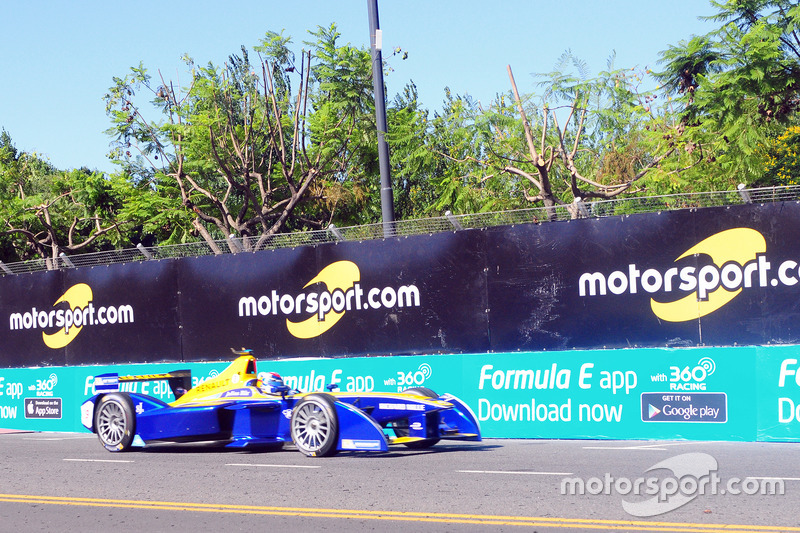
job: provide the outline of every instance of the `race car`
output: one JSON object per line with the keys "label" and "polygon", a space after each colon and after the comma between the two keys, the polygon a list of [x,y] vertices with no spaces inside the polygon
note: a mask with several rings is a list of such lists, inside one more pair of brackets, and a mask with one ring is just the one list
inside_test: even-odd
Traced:
{"label": "race car", "polygon": [[[153,441],[193,442],[202,441],[226,441],[226,447],[239,448],[262,446],[279,448],[292,441],[300,452],[309,456],[331,456],[343,450],[388,451],[388,445],[401,444],[411,448],[428,448],[442,439],[481,441],[479,424],[475,415],[465,403],[450,394],[439,395],[424,387],[413,388],[400,393],[361,392],[353,393],[336,391],[334,386],[328,386],[328,392],[302,392],[289,389],[277,373],[266,373],[259,379],[254,355],[243,351],[220,375],[191,388],[191,372],[187,370],[136,376],[122,376],[112,373],[94,377],[95,394],[81,405],[81,423],[97,435],[104,447],[111,452],[127,451]],[[170,404],[145,394],[120,391],[120,382],[167,381],[176,399]]]}

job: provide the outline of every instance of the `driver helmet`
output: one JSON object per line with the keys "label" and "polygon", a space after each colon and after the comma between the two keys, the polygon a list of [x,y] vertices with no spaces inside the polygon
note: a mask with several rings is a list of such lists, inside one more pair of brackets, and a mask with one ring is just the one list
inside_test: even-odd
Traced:
{"label": "driver helmet", "polygon": [[279,394],[286,390],[283,379],[278,373],[272,372],[268,372],[266,376],[262,381],[261,391],[267,394]]}

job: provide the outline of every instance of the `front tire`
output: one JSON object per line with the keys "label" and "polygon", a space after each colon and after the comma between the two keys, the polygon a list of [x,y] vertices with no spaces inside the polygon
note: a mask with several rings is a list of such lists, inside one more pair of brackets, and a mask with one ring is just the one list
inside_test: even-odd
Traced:
{"label": "front tire", "polygon": [[100,441],[107,450],[114,452],[128,451],[134,438],[136,422],[133,403],[128,395],[115,393],[103,396],[99,402],[95,412],[94,427]]}
{"label": "front tire", "polygon": [[338,452],[338,437],[339,431],[334,399],[328,394],[312,394],[302,398],[294,408],[291,419],[291,437],[300,452],[310,456],[332,456]]}
{"label": "front tire", "polygon": [[403,391],[404,394],[413,394],[426,397],[432,399],[438,399],[439,395],[431,389],[426,387],[414,387],[412,388],[408,388]]}

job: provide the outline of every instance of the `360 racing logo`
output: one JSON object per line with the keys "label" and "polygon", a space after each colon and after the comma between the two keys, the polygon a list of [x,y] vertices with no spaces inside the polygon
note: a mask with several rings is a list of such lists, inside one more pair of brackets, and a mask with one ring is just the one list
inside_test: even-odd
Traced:
{"label": "360 racing logo", "polygon": [[[39,329],[46,330],[56,328],[57,331],[50,333],[43,331],[42,336],[43,341],[48,348],[57,349],[62,348],[70,344],[85,327],[101,325],[126,324],[134,322],[134,311],[132,305],[108,306],[95,306],[93,302],[93,293],[91,288],[88,284],[79,283],[71,287],[53,303],[51,310],[33,308],[28,311],[11,313],[9,320],[10,331]],[[66,308],[61,304],[66,304]]]}
{"label": "360 racing logo", "polygon": [[[767,260],[765,239],[758,231],[748,228],[733,228],[712,235],[687,250],[675,259],[675,263],[692,256],[707,255],[712,263],[701,266],[690,265],[672,267],[663,271],[653,268],[642,270],[635,264],[629,264],[626,271],[619,270],[606,275],[600,272],[584,273],[579,277],[579,296],[584,297],[604,296],[610,293],[617,295],[638,293],[640,289],[649,294],[659,293],[688,292],[686,296],[672,301],[660,302],[651,297],[650,304],[653,313],[660,319],[670,322],[682,322],[692,320],[711,314],[731,301],[745,289],[760,287],[794,286],[799,282],[800,266],[797,261],[787,260],[779,264],[776,271],[772,270],[773,264]],[[776,277],[770,275],[777,271]]]}
{"label": "360 racing logo", "polygon": [[430,378],[433,372],[431,366],[427,363],[421,363],[417,369],[408,371],[396,371],[396,378],[389,378],[384,380],[384,385],[389,386],[396,386],[399,393],[409,388],[414,388],[419,387],[425,384],[426,380]]}
{"label": "360 racing logo", "polygon": [[327,266],[301,288],[304,291],[309,288],[311,292],[300,292],[296,294],[282,294],[275,290],[260,296],[244,296],[238,300],[238,317],[281,315],[289,317],[296,315],[312,315],[298,322],[286,317],[287,330],[296,338],[309,339],[321,335],[330,329],[349,311],[363,311],[420,306],[420,291],[414,284],[396,287],[366,288],[362,286],[360,270],[356,264],[350,261],[338,261]]}

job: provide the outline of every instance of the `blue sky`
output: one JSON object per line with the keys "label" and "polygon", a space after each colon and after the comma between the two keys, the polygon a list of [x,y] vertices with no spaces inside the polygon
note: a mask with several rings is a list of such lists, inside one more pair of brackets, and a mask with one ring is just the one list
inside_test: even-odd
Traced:
{"label": "blue sky", "polygon": [[[19,150],[39,152],[62,170],[83,166],[108,172],[117,170],[106,158],[109,140],[103,132],[109,125],[102,98],[115,76],[123,76],[139,62],[173,80],[185,78],[180,57],[186,52],[202,65],[210,61],[220,64],[243,45],[251,49],[269,29],[292,37],[298,54],[310,29],[336,23],[344,43],[369,47],[368,0],[297,0],[293,2],[268,0],[228,2],[201,0],[118,1],[10,0],[3,3],[0,30],[0,126],[8,132]],[[657,67],[658,53],[672,44],[712,30],[713,24],[697,18],[715,12],[706,0],[496,0],[492,2],[472,0],[379,0],[380,25],[383,32],[384,57],[396,46],[409,53],[407,60],[392,59],[393,72],[385,79],[389,95],[397,94],[410,79],[416,83],[423,105],[432,111],[441,107],[445,87],[488,103],[496,93],[510,89],[505,65],[510,64],[521,92],[535,91],[533,74],[551,71],[559,56],[568,49],[587,62],[592,74],[604,70],[612,52],[616,52],[616,67]]]}

